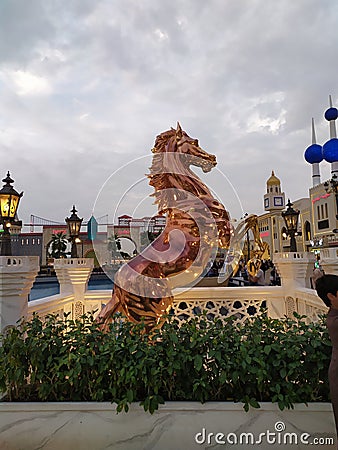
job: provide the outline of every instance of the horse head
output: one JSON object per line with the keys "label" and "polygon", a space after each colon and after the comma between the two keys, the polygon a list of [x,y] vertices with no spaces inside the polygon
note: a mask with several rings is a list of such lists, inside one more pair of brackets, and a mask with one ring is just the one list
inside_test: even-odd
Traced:
{"label": "horse head", "polygon": [[216,156],[208,153],[203,149],[199,145],[198,140],[190,137],[187,133],[182,130],[178,122],[176,132],[176,136],[177,150],[179,154],[186,155],[186,159],[189,164],[202,168],[203,172],[209,172],[217,164],[216,160]]}
{"label": "horse head", "polygon": [[183,165],[187,167],[193,165],[201,168],[204,172],[208,172],[217,164],[215,155],[210,154],[200,147],[197,139],[191,137],[184,131],[182,129],[179,123],[177,123],[177,128],[166,131],[157,136],[154,147],[151,151],[155,154],[164,156],[164,154],[170,155],[171,160],[179,161]]}

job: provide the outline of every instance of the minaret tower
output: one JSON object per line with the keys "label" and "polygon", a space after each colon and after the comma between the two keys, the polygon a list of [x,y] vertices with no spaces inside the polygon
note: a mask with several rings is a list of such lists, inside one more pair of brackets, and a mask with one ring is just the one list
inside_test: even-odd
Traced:
{"label": "minaret tower", "polygon": [[285,194],[281,190],[281,183],[279,179],[275,175],[273,170],[270,177],[266,183],[267,187],[267,191],[264,197],[264,207],[265,211],[272,211],[283,210],[285,207]]}
{"label": "minaret tower", "polygon": [[321,181],[320,176],[320,172],[319,163],[323,160],[322,147],[316,143],[316,136],[315,131],[314,120],[312,117],[312,144],[306,150],[304,156],[306,161],[312,165],[312,174],[313,186],[319,185]]}
{"label": "minaret tower", "polygon": [[325,119],[330,122],[330,139],[323,146],[323,156],[325,160],[331,164],[331,176],[338,175],[338,141],[337,137],[335,120],[337,119],[338,115],[338,110],[332,106],[332,99],[330,94],[329,99],[329,103],[330,107],[326,111],[324,115]]}

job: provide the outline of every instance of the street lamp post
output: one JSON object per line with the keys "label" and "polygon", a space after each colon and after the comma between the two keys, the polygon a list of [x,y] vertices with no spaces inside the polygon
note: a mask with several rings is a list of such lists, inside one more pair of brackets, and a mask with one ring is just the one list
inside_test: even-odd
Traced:
{"label": "street lamp post", "polygon": [[325,191],[328,193],[333,193],[335,194],[336,204],[336,218],[338,221],[338,178],[336,174],[334,174],[330,180],[325,182],[324,185]]}
{"label": "street lamp post", "polygon": [[10,177],[10,173],[8,172],[6,177],[2,181],[5,183],[3,187],[0,191],[0,221],[3,226],[3,230],[1,242],[0,256],[12,256],[11,241],[10,228],[12,223],[14,222],[20,199],[23,195],[23,191],[19,194],[11,185],[15,181]]}
{"label": "street lamp post", "polygon": [[287,210],[282,212],[282,216],[285,222],[288,234],[290,237],[290,252],[297,252],[297,249],[295,236],[297,231],[297,227],[298,219],[300,213],[299,211],[292,208],[293,204],[291,203],[289,198],[287,205]]}
{"label": "street lamp post", "polygon": [[81,250],[82,248],[81,254],[82,259],[84,255],[84,241],[79,238],[76,238],[75,241],[76,244],[81,244]]}
{"label": "street lamp post", "polygon": [[[246,261],[247,263],[250,259],[250,245],[249,230],[247,230],[246,233],[246,238],[247,254],[247,261]],[[250,214],[246,213],[240,218],[242,219],[244,219]]]}
{"label": "street lamp post", "polygon": [[78,258],[76,241],[79,237],[80,230],[83,219],[81,219],[76,215],[77,210],[75,209],[75,205],[73,205],[73,209],[71,211],[71,216],[66,218],[65,220],[67,224],[69,236],[70,236],[71,246],[71,258]]}

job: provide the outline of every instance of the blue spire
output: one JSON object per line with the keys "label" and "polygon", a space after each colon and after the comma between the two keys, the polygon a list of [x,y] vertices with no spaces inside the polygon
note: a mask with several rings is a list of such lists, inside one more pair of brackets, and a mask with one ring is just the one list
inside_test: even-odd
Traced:
{"label": "blue spire", "polygon": [[338,141],[336,132],[336,128],[335,121],[338,116],[338,110],[332,106],[332,99],[330,94],[329,99],[330,108],[324,114],[325,118],[330,122],[330,139],[323,146],[323,157],[328,163],[333,163],[338,161]]}
{"label": "blue spire", "polygon": [[323,147],[316,143],[316,139],[314,123],[314,119],[312,117],[312,145],[309,146],[306,150],[304,154],[304,157],[307,162],[311,164],[318,163],[320,163],[323,159],[322,148]]}
{"label": "blue spire", "polygon": [[332,106],[332,98],[330,94],[329,97],[329,109],[326,110],[324,114],[325,119],[330,122],[336,120],[338,117],[338,110]]}

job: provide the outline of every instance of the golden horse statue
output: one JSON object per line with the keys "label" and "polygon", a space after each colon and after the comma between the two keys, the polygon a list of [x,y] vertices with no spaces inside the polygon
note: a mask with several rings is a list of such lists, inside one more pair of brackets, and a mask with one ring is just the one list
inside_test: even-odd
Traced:
{"label": "golden horse statue", "polygon": [[250,270],[253,274],[258,270],[260,258],[266,253],[266,246],[260,239],[256,216],[250,216],[241,222],[235,230],[232,226],[229,215],[224,206],[215,198],[207,187],[190,167],[195,165],[208,173],[216,164],[216,157],[203,150],[199,145],[198,140],[192,138],[177,125],[177,129],[171,129],[162,133],[156,138],[148,183],[156,189],[153,195],[158,208],[158,214],[166,216],[166,226],[162,233],[139,254],[122,266],[115,274],[112,298],[99,314],[97,319],[103,329],[107,329],[113,314],[120,311],[130,320],[137,323],[144,319],[147,332],[162,325],[165,315],[169,310],[173,301],[172,290],[177,287],[192,284],[197,281],[207,266],[209,261],[215,258],[218,248],[231,249],[237,256],[227,265],[228,275],[233,271],[241,255],[241,240],[248,229],[253,229],[256,250],[254,261],[257,270]]}

